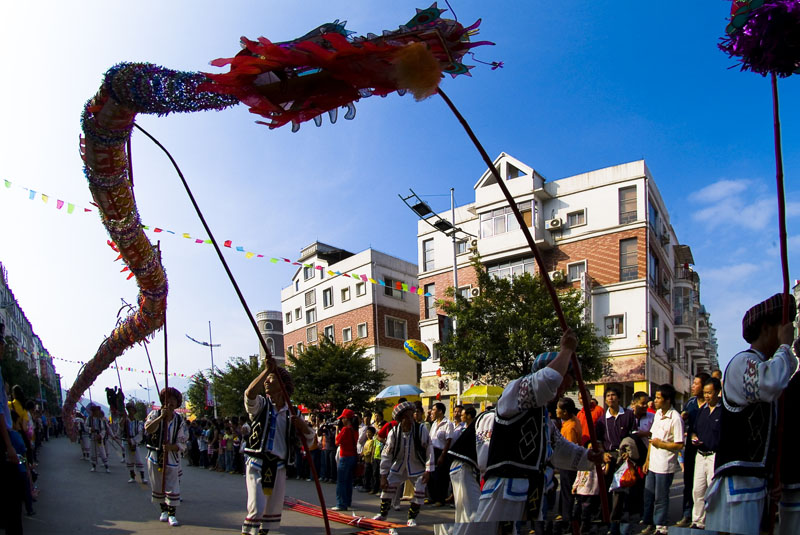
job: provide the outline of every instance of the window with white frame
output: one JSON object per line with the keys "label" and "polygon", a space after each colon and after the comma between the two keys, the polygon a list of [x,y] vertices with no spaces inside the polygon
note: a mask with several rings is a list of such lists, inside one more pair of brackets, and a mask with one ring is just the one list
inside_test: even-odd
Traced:
{"label": "window with white frame", "polygon": [[406,320],[401,319],[389,316],[385,316],[385,332],[387,337],[392,338],[406,340],[407,324]]}
{"label": "window with white frame", "polygon": [[624,315],[620,314],[621,315],[611,315],[605,317],[605,336],[612,337],[621,337],[625,335],[624,319]]}
{"label": "window with white frame", "polygon": [[570,227],[578,226],[586,224],[586,212],[584,208],[580,210],[567,213],[567,226]]}
{"label": "window with white frame", "polygon": [[352,339],[352,331],[351,327],[347,327],[342,329],[342,338],[344,342],[350,342]]}
{"label": "window with white frame", "polygon": [[425,294],[431,294],[424,297],[425,311],[424,319],[427,319],[436,317],[436,307],[434,293],[435,295],[435,284],[428,284],[424,286],[424,290]]}
{"label": "window with white frame", "polygon": [[356,284],[356,295],[358,296],[362,296],[366,294],[366,283],[364,282],[360,282]]}
{"label": "window with white frame", "polygon": [[637,189],[635,185],[629,187],[619,188],[619,225],[628,224],[637,221]]}
{"label": "window with white frame", "polygon": [[297,320],[301,320],[302,318],[302,309],[300,308],[296,308],[295,311],[295,319]]}
{"label": "window with white frame", "polygon": [[315,290],[311,290],[311,291],[306,292],[304,296],[305,300],[305,306],[307,307],[312,306],[316,304],[316,299]]}
{"label": "window with white frame", "polygon": [[298,355],[302,353],[304,349],[304,345],[302,342],[298,342],[296,345],[296,347]]}
{"label": "window with white frame", "polygon": [[571,282],[580,280],[582,274],[586,272],[586,261],[584,261],[568,264],[568,280]]}
{"label": "window with white frame", "polygon": [[307,342],[311,343],[312,342],[316,342],[318,336],[317,327],[318,326],[314,325],[312,326],[307,328]]}
{"label": "window with white frame", "polygon": [[365,338],[368,336],[368,332],[367,323],[362,323],[357,325],[357,337],[360,338]]}
{"label": "window with white frame", "polygon": [[266,340],[267,346],[270,352],[270,354],[275,355],[275,345],[274,340],[270,337],[269,336]]}
{"label": "window with white frame", "polygon": [[[511,231],[519,229],[519,225],[511,207],[504,207],[480,214],[480,221],[481,237],[484,238],[502,234]],[[532,205],[531,201],[526,201],[517,205],[526,224],[526,226],[531,227],[533,222]]]}
{"label": "window with white frame", "polygon": [[314,264],[310,264],[312,265],[304,266],[303,270],[304,280],[308,280],[314,277],[315,269]]}
{"label": "window with white frame", "polygon": [[306,323],[310,324],[311,323],[315,323],[317,320],[317,316],[315,307],[310,309],[306,310]]}
{"label": "window with white frame", "polygon": [[432,238],[423,241],[423,271],[430,271],[434,269],[434,241]]}
{"label": "window with white frame", "polygon": [[344,302],[349,301],[351,297],[351,291],[349,286],[347,287],[342,289],[341,292],[341,301]]}
{"label": "window with white frame", "polygon": [[331,342],[335,342],[335,337],[334,326],[332,325],[328,325],[330,326],[325,326],[323,330],[324,334],[324,336],[330,340]]}
{"label": "window with white frame", "polygon": [[290,324],[292,321],[292,313],[290,312],[286,312],[285,315],[285,323]]}
{"label": "window with white frame", "polygon": [[470,286],[466,286],[462,287],[459,287],[458,293],[463,298],[468,300],[472,298],[472,291],[471,293],[472,287]]}
{"label": "window with white frame", "polygon": [[322,290],[322,299],[323,307],[326,308],[333,306],[333,297],[332,288],[327,288]]}
{"label": "window with white frame", "polygon": [[510,278],[515,277],[527,272],[532,275],[535,274],[535,260],[532,256],[527,258],[523,258],[487,265],[487,271],[489,275],[498,278]]}
{"label": "window with white frame", "polygon": [[469,241],[467,240],[460,240],[456,242],[456,254],[459,255],[469,252]]}
{"label": "window with white frame", "polygon": [[264,329],[267,331],[269,331],[273,330],[273,324],[269,322],[266,322],[264,325]]}
{"label": "window with white frame", "polygon": [[384,279],[385,287],[384,289],[385,295],[392,297],[396,299],[403,299],[403,293],[401,289],[396,288],[397,284],[402,285],[401,282],[392,278],[385,276]]}
{"label": "window with white frame", "polygon": [[287,347],[287,356],[294,356],[294,349],[291,345]]}

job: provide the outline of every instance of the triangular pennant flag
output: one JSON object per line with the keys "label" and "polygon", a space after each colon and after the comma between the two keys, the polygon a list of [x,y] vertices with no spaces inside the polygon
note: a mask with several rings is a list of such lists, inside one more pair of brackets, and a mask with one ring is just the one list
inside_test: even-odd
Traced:
{"label": "triangular pennant flag", "polygon": [[278,263],[279,261],[279,259],[277,258],[270,258],[270,262],[273,263]]}
{"label": "triangular pennant flag", "polygon": [[11,186],[11,182],[9,181],[4,179],[5,186],[6,188],[10,188]]}
{"label": "triangular pennant flag", "polygon": [[29,190],[29,199],[32,200],[35,198],[36,192],[33,190]]}
{"label": "triangular pennant flag", "polygon": [[399,281],[395,281],[395,289],[400,290],[402,290],[402,283]]}
{"label": "triangular pennant flag", "polygon": [[48,202],[49,198],[49,196],[45,194],[41,194],[41,197],[42,201],[46,204]]}
{"label": "triangular pennant flag", "polygon": [[362,281],[366,282],[367,280],[368,282],[368,278],[367,276],[362,274],[360,277]]}
{"label": "triangular pennant flag", "polygon": [[208,239],[203,242],[206,244],[213,244],[213,241],[210,239]]}
{"label": "triangular pennant flag", "polygon": [[375,279],[371,278],[368,279],[370,283],[374,284],[378,284],[378,283]]}
{"label": "triangular pennant flag", "polygon": [[335,276],[336,274],[337,273],[331,270],[328,270],[327,273],[330,276]]}
{"label": "triangular pennant flag", "polygon": [[423,287],[422,289],[421,287],[419,288],[418,289],[416,293],[419,295],[423,295],[424,293]]}
{"label": "triangular pennant flag", "polygon": [[166,232],[174,235],[176,234],[175,232],[170,230],[166,230]]}
{"label": "triangular pennant flag", "polygon": [[67,212],[68,214],[72,214],[74,210],[75,206],[71,203],[67,203]]}
{"label": "triangular pennant flag", "polygon": [[382,286],[386,286],[386,284],[384,280],[378,280],[378,283]]}
{"label": "triangular pennant flag", "polygon": [[190,237],[189,233],[183,233],[182,236],[183,238],[190,239]]}
{"label": "triangular pennant flag", "polygon": [[59,210],[63,207],[64,203],[65,202],[61,200],[57,200],[57,209],[59,209]]}
{"label": "triangular pennant flag", "polygon": [[236,249],[236,251],[240,252],[244,252],[244,248],[242,246],[238,246],[234,249]]}
{"label": "triangular pennant flag", "polygon": [[161,228],[155,227],[153,230],[154,233],[160,233],[164,231]]}
{"label": "triangular pennant flag", "polygon": [[232,241],[230,240],[226,240],[224,243],[224,247],[231,248],[232,245]]}
{"label": "triangular pennant flag", "polygon": [[93,211],[92,210],[87,208],[83,208],[84,212],[84,213],[89,212]]}
{"label": "triangular pennant flag", "polygon": [[318,265],[319,266],[315,266],[315,269],[320,270],[320,271],[323,270],[323,267]]}
{"label": "triangular pennant flag", "polygon": [[411,293],[416,293],[417,287],[413,286],[412,286],[407,290]]}
{"label": "triangular pennant flag", "polygon": [[251,252],[245,252],[247,253],[245,255],[247,259],[249,259],[255,256],[255,254]]}
{"label": "triangular pennant flag", "polygon": [[407,292],[408,290],[408,285],[404,283],[402,283],[402,290]]}
{"label": "triangular pennant flag", "polygon": [[131,272],[126,279],[127,280],[128,280],[134,276],[134,274],[135,273]]}
{"label": "triangular pennant flag", "polygon": [[195,243],[200,244],[204,243],[204,241],[200,239],[197,239],[196,238]]}

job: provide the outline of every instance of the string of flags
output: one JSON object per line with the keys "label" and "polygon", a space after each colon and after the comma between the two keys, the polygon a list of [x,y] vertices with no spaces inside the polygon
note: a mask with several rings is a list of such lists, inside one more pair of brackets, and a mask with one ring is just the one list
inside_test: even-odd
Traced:
{"label": "string of flags", "polygon": [[[108,368],[122,371],[153,375],[151,370],[143,370],[125,366],[121,366],[113,364]],[[198,374],[188,374],[173,372],[166,374],[171,377],[193,378]],[[53,356],[52,358],[58,360],[71,363],[85,365],[85,361],[67,359]],[[164,372],[155,372],[155,375],[164,376]]]}
{"label": "string of flags", "polygon": [[[234,240],[224,240],[223,246],[232,250],[243,254],[246,259],[265,259],[274,265],[281,264],[288,264],[294,266],[299,266],[324,272],[331,276],[339,276],[350,277],[361,282],[368,282],[374,285],[387,286],[385,281],[372,278],[362,274],[349,273],[332,270],[326,270],[323,266],[302,263],[285,258],[261,254],[246,250],[244,246],[234,245]],[[143,230],[157,234],[168,234],[189,240],[198,245],[207,245],[212,244],[212,240],[192,237],[191,233],[185,232],[177,232],[157,226],[142,225]],[[96,212],[97,208],[88,208],[56,198],[56,210],[62,210],[66,205],[68,214],[79,213],[91,213]],[[46,205],[51,200],[51,196],[28,188],[4,179],[5,188],[10,189],[14,186],[28,192],[28,199],[32,201],[39,197]],[[434,297],[431,293],[425,292],[423,288],[397,281],[390,285],[392,289],[427,297]],[[134,276],[126,265],[120,272],[128,272],[128,280]],[[106,243],[119,253],[115,245],[110,240]]]}

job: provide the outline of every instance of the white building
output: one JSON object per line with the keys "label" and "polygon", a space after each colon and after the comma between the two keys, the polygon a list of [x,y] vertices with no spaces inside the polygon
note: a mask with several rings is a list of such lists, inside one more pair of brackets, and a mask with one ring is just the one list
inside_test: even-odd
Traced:
{"label": "white building", "polygon": [[[688,395],[693,374],[716,367],[716,344],[710,323],[699,299],[699,276],[691,269],[692,260],[690,247],[679,243],[655,182],[643,160],[617,165],[550,182],[531,167],[503,152],[494,162],[523,215],[552,279],[581,290],[587,300],[586,319],[594,323],[600,334],[610,337],[608,352],[614,372],[595,386],[595,396],[601,401],[607,384],[619,385],[626,403],[637,390],[652,392],[654,384],[673,383],[680,397]],[[494,176],[487,169],[474,186],[475,202],[456,208],[454,225],[478,238],[461,240],[457,245],[459,289],[466,296],[480,291],[470,261],[471,249],[476,248],[483,263],[494,276],[512,277],[523,272],[538,272],[538,266]],[[421,220],[418,225],[419,277],[424,290],[442,297],[446,288],[453,285],[453,246],[450,238]],[[422,366],[421,387],[425,397],[455,398],[459,392],[458,380],[441,372],[435,348],[433,357]],[[431,347],[439,340],[442,322],[431,298],[426,298],[420,310],[421,339]],[[438,215],[452,222],[449,210]]]}
{"label": "white building", "polygon": [[281,290],[285,354],[301,355],[303,350],[326,336],[336,343],[358,341],[364,344],[375,367],[383,369],[390,374],[385,384],[416,384],[418,380],[418,364],[404,354],[403,343],[407,338],[419,338],[419,296],[415,292],[403,290],[403,285],[409,290],[417,287],[417,265],[371,249],[356,254],[317,242],[303,249],[298,260],[302,265],[292,279],[292,285]]}

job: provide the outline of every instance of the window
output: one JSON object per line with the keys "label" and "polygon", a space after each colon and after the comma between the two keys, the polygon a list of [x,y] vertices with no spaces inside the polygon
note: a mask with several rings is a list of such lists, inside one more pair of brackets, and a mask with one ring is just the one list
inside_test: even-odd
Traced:
{"label": "window", "polygon": [[605,335],[611,337],[624,336],[625,333],[624,328],[624,315],[614,315],[612,316],[606,316],[605,321]]}
{"label": "window", "polygon": [[356,284],[356,295],[358,296],[362,296],[366,294],[366,284],[365,282],[361,282]]}
{"label": "window", "polygon": [[352,329],[349,327],[342,329],[342,338],[344,342],[350,342],[352,339]]}
{"label": "window", "polygon": [[631,187],[619,188],[619,225],[635,222],[637,219],[637,190],[636,186],[629,186]]}
{"label": "window", "polygon": [[425,308],[425,313],[424,317],[427,319],[436,317],[436,311],[435,298],[432,294],[435,294],[435,284],[428,284],[424,286],[424,292],[431,295],[424,298]]}
{"label": "window", "polygon": [[286,312],[285,315],[285,322],[286,324],[290,324],[292,321],[292,313],[290,312]]}
{"label": "window", "polygon": [[456,242],[456,254],[458,255],[463,254],[469,252],[469,246],[468,248],[469,242],[466,240],[460,240]]}
{"label": "window", "polygon": [[287,352],[287,356],[294,356],[294,353],[293,346],[288,346],[287,349],[286,354]]}
{"label": "window", "polygon": [[316,304],[315,290],[311,290],[311,291],[306,292],[304,296],[305,298],[305,306],[307,307],[312,306]]}
{"label": "window", "polygon": [[266,331],[270,331],[273,330],[273,324],[269,322],[266,322],[264,326],[264,330]]}
{"label": "window", "polygon": [[304,280],[308,280],[314,277],[315,268],[314,263],[310,265],[304,266],[303,270]]}
{"label": "window", "polygon": [[638,279],[637,243],[637,238],[631,238],[629,239],[620,240],[620,282]]}
{"label": "window", "polygon": [[[519,229],[519,224],[510,207],[505,207],[480,214],[481,237],[490,237],[496,235],[503,234],[510,231]],[[528,201],[517,205],[526,224],[526,226],[531,227],[533,222],[532,211],[532,203]]]}
{"label": "window", "polygon": [[300,308],[296,308],[295,311],[295,319],[297,320],[301,320],[302,318],[302,309]]}
{"label": "window", "polygon": [[296,345],[298,355],[302,354],[303,350],[304,350],[304,346],[302,342],[298,342]]}
{"label": "window", "polygon": [[390,338],[401,339],[406,340],[406,321],[404,320],[388,316],[385,317],[385,326],[386,336]]}
{"label": "window", "polygon": [[314,325],[312,326],[307,328],[307,342],[311,343],[312,342],[316,342],[317,340],[318,333],[317,332],[317,327],[318,326]]}
{"label": "window", "polygon": [[648,276],[650,281],[654,286],[655,288],[659,288],[660,264],[658,257],[654,254],[652,250],[648,250]]}
{"label": "window", "polygon": [[466,286],[464,287],[460,287],[458,291],[459,295],[464,298],[468,300],[472,298],[472,291],[471,293],[472,287],[470,286]]}
{"label": "window", "polygon": [[350,300],[350,288],[349,286],[347,287],[342,289],[341,292],[341,302],[345,302]]}
{"label": "window", "polygon": [[362,323],[357,325],[357,337],[360,338],[365,338],[368,336],[368,332],[367,323]]}
{"label": "window", "polygon": [[385,295],[392,297],[396,299],[403,299],[403,294],[402,290],[396,288],[397,284],[402,284],[398,281],[389,277],[384,277],[385,289],[384,287]]}
{"label": "window", "polygon": [[299,291],[299,280],[296,280],[295,283],[295,291]]}
{"label": "window", "polygon": [[335,342],[335,336],[334,327],[333,325],[329,325],[324,327],[324,336],[330,340],[331,342]]}
{"label": "window", "polygon": [[586,272],[586,260],[576,263],[568,264],[568,280],[571,282],[580,280],[582,274]]}
{"label": "window", "polygon": [[656,344],[660,343],[659,332],[658,333],[659,323],[659,315],[655,311],[651,309],[651,334],[650,341],[652,344]]}
{"label": "window", "polygon": [[332,288],[327,288],[322,290],[322,299],[323,307],[326,308],[333,306]]}
{"label": "window", "polygon": [[661,226],[660,221],[660,215],[658,210],[652,202],[653,201],[648,200],[648,214],[649,224],[652,229],[656,234],[656,235],[660,235]]}
{"label": "window", "polygon": [[306,310],[306,323],[310,324],[311,323],[315,323],[317,320],[316,310],[315,308],[311,308],[311,309]]}
{"label": "window", "polygon": [[528,258],[523,258],[495,264],[487,265],[487,271],[489,275],[499,278],[509,278],[518,276],[524,273],[530,273],[532,276],[535,272],[535,260],[532,256]]}
{"label": "window", "polygon": [[525,173],[516,167],[509,163],[506,163],[506,180],[511,180],[517,178],[521,176],[525,176]]}
{"label": "window", "polygon": [[586,224],[586,213],[585,209],[577,211],[568,213],[567,216],[567,226],[570,227],[578,226]]}
{"label": "window", "polygon": [[270,337],[269,336],[266,340],[267,346],[270,352],[270,354],[275,355],[275,345],[274,340]]}
{"label": "window", "polygon": [[423,241],[423,271],[430,271],[434,269],[434,239],[428,239]]}

